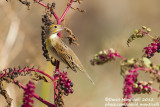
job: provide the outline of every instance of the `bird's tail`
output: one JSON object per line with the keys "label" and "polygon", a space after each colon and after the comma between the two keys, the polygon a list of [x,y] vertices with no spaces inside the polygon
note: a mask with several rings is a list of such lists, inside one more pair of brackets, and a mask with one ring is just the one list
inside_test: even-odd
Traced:
{"label": "bird's tail", "polygon": [[88,78],[92,83],[94,85],[95,85],[94,81],[92,79],[89,74],[88,74],[86,70],[83,70],[83,71]]}

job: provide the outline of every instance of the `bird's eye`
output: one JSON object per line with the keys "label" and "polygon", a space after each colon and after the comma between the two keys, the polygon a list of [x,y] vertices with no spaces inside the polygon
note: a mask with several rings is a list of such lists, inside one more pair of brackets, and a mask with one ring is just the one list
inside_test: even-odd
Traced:
{"label": "bird's eye", "polygon": [[57,26],[54,26],[54,28],[57,28]]}

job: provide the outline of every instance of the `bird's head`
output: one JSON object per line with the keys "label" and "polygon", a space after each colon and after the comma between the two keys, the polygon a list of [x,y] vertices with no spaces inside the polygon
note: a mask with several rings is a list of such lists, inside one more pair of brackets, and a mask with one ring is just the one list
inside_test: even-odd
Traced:
{"label": "bird's head", "polygon": [[59,33],[60,31],[64,30],[64,27],[62,25],[58,25],[52,24],[51,26],[50,24],[49,30],[51,34]]}

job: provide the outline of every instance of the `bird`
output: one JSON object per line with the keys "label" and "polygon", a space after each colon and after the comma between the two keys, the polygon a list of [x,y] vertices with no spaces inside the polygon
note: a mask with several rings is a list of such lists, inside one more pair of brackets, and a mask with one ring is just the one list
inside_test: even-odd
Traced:
{"label": "bird", "polygon": [[92,83],[94,86],[95,84],[94,82],[87,72],[81,63],[81,62],[77,56],[70,47],[67,46],[61,39],[58,35],[59,32],[65,29],[62,25],[59,25],[53,24],[49,26],[48,31],[48,35],[47,33],[48,37],[46,39],[46,48],[51,56],[57,60],[64,63],[65,64],[71,69],[76,72],[78,71],[76,70],[79,70],[85,73],[85,74]]}

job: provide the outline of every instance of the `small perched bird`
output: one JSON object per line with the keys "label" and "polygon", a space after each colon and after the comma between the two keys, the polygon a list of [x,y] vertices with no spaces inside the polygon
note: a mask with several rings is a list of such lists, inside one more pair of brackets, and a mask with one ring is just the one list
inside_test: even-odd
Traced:
{"label": "small perched bird", "polygon": [[64,27],[60,25],[53,25],[55,24],[51,25],[49,28],[49,32],[48,33],[49,37],[47,37],[46,43],[46,47],[50,55],[57,60],[64,63],[70,68],[74,71],[77,72],[77,68],[78,69],[86,74],[90,81],[94,84],[93,80],[91,78],[86,71],[78,58],[74,52],[59,38],[58,33],[62,30],[64,30]]}

